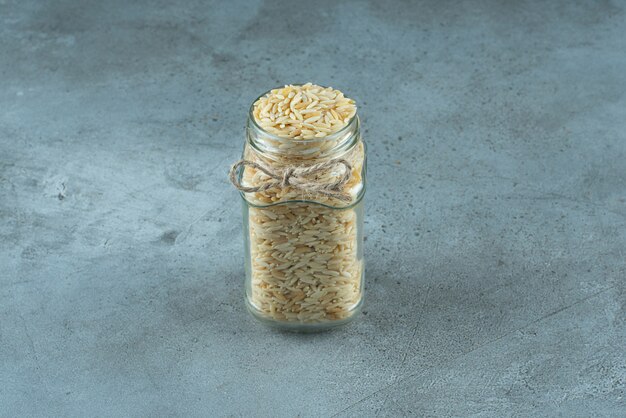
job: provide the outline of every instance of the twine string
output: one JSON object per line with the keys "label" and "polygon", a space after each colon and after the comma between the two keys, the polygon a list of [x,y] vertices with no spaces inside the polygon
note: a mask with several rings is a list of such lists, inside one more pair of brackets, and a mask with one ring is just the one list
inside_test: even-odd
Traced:
{"label": "twine string", "polygon": [[[260,192],[265,191],[271,188],[282,188],[291,187],[305,193],[318,194],[348,202],[352,200],[350,194],[342,192],[343,187],[351,179],[352,166],[346,159],[333,159],[320,163],[307,166],[290,166],[273,170],[265,166],[252,161],[242,159],[232,166],[229,174],[231,183],[239,190],[243,192]],[[240,169],[246,167],[250,167],[258,170],[262,172],[270,178],[267,182],[253,187],[242,185],[238,174]],[[344,174],[332,182],[326,183],[318,180],[317,174],[340,166],[344,166]]]}

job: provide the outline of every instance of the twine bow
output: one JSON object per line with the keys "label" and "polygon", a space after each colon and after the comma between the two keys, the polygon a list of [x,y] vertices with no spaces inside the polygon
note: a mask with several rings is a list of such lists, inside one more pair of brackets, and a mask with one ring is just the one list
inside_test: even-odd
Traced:
{"label": "twine bow", "polygon": [[[351,176],[352,166],[346,159],[332,159],[324,162],[308,166],[292,166],[273,171],[266,167],[255,162],[247,160],[240,160],[232,166],[229,173],[232,184],[239,190],[243,192],[261,192],[273,188],[285,188],[289,186],[307,193],[318,194],[348,202],[353,198],[347,193],[342,192],[342,188],[349,180]],[[246,166],[254,168],[262,172],[272,179],[258,186],[253,187],[249,187],[242,185],[237,174],[240,168]],[[310,178],[316,174],[342,165],[345,167],[345,172],[341,177],[330,183],[325,183],[318,181],[316,177]]]}

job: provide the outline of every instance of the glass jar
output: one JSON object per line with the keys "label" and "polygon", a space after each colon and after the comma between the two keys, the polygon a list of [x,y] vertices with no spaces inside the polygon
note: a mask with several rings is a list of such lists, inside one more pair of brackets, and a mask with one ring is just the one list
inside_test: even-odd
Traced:
{"label": "glass jar", "polygon": [[241,191],[243,202],[243,214],[246,278],[245,283],[247,307],[254,317],[269,325],[293,331],[315,331],[342,325],[354,318],[362,304],[364,271],[363,248],[363,197],[365,193],[366,160],[365,145],[361,139],[359,118],[356,114],[341,130],[322,138],[296,140],[276,136],[266,131],[257,124],[251,107],[247,122],[243,158],[233,169],[231,177]]}

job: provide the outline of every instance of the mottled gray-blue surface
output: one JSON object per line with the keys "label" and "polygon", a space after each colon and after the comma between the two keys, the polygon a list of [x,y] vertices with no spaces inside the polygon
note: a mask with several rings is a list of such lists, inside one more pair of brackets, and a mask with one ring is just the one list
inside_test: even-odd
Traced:
{"label": "mottled gray-blue surface", "polygon": [[[491,416],[623,416],[626,405],[626,2],[504,2],[254,1],[55,1],[1,0],[0,17],[0,416],[230,416],[234,417]],[[361,318],[346,328],[318,335],[287,334],[265,328],[250,317],[244,307],[240,199],[225,177],[229,165],[240,156],[247,108],[257,95],[279,84],[307,81],[336,87],[357,100],[370,153],[366,220],[366,300]]]}

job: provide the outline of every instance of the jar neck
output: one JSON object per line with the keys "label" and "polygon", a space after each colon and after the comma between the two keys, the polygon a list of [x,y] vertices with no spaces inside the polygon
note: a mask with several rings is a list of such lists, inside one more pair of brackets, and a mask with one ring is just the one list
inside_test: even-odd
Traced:
{"label": "jar neck", "polygon": [[353,148],[360,140],[360,122],[358,116],[354,116],[347,125],[337,132],[322,138],[302,139],[282,138],[269,133],[261,128],[254,120],[253,116],[249,115],[246,128],[248,145],[256,152],[262,156],[277,161],[305,161],[309,162],[340,157]]}

